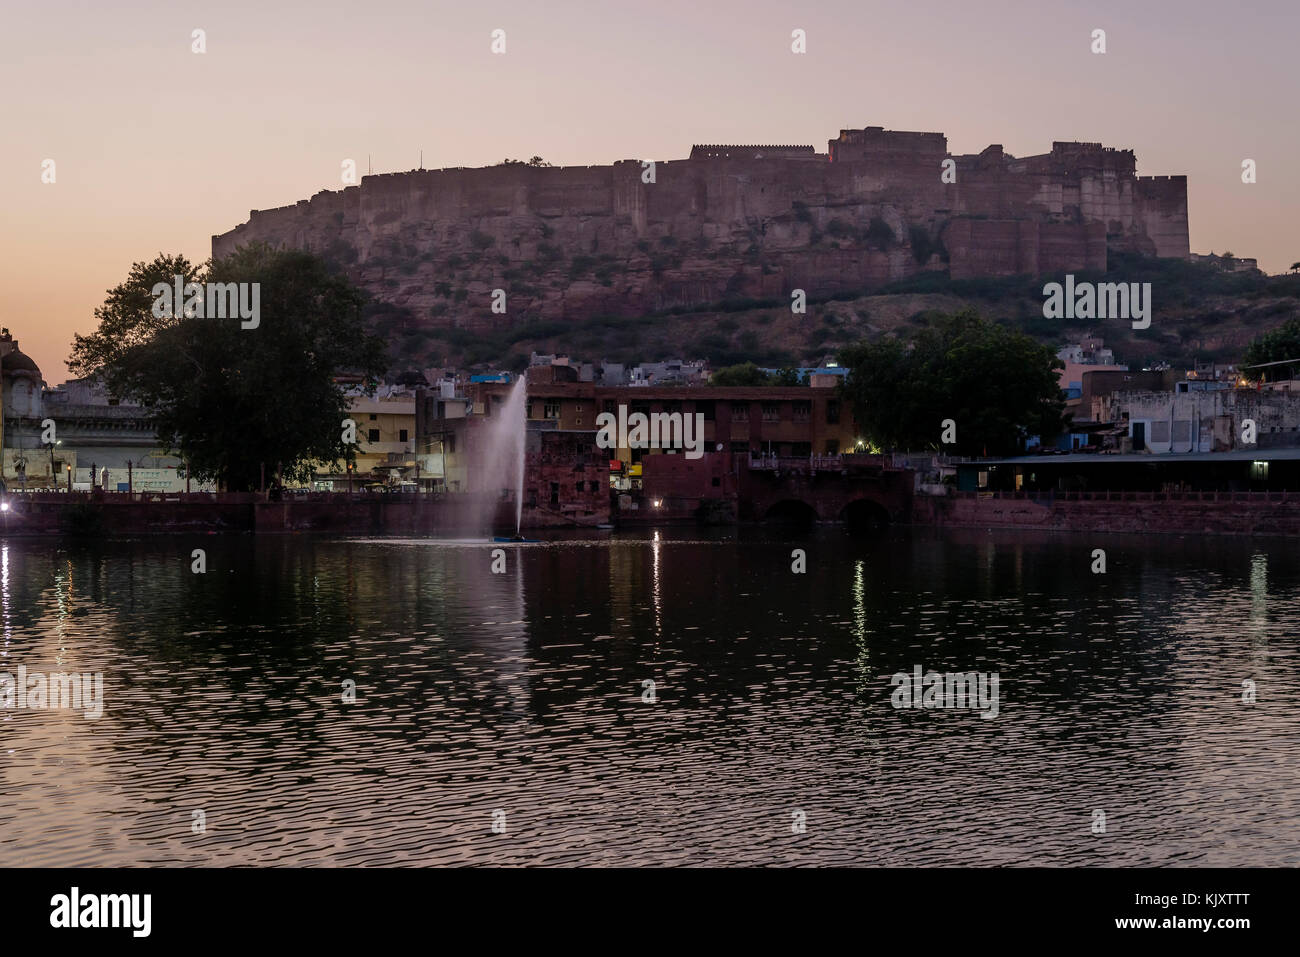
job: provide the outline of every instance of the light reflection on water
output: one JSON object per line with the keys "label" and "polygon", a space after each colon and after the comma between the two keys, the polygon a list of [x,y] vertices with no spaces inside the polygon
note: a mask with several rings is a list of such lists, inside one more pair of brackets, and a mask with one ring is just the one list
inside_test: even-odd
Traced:
{"label": "light reflection on water", "polygon": [[[997,533],[895,533],[866,542],[829,530],[788,540],[759,532],[663,532],[542,544],[204,536],[86,546],[14,540],[0,549],[0,669],[104,672],[105,715],[94,722],[74,712],[0,710],[0,865],[255,864],[1300,864],[1300,724],[1294,714],[1300,563],[1286,543]],[[889,676],[916,666],[1000,673],[1001,713],[989,722],[970,712],[893,710]],[[190,573],[191,548],[207,548],[208,574]],[[491,574],[491,548],[507,549],[507,574]],[[1092,548],[1107,548],[1107,574],[1091,574]],[[791,574],[792,548],[806,549],[808,574]],[[1242,680],[1257,682],[1258,703],[1242,704]],[[344,679],[357,681],[357,703],[341,702]],[[495,809],[506,810],[507,833],[490,832]],[[1096,809],[1106,812],[1107,834],[1090,831]],[[656,682],[656,703],[642,702],[642,680]],[[807,832],[791,832],[793,811],[805,812]],[[206,832],[192,833],[193,811],[204,811]]]}

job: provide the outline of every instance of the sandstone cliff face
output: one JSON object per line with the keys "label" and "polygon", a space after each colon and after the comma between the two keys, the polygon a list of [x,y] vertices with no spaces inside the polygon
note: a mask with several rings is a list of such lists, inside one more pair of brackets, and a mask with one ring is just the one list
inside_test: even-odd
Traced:
{"label": "sandstone cliff face", "polygon": [[[1018,160],[993,146],[979,155],[954,157],[956,182],[942,182],[940,165],[948,156],[943,136],[869,130],[843,132],[826,155],[791,147],[698,147],[692,159],[656,163],[653,182],[644,182],[642,162],[630,160],[599,167],[542,168],[516,165],[367,176],[360,185],[322,193],[289,207],[252,213],[248,222],[212,240],[214,256],[251,241],[309,249],[340,263],[362,287],[403,315],[405,328],[451,326],[494,331],[532,321],[633,315],[739,299],[788,299],[793,289],[804,289],[810,299],[872,288],[927,270],[950,270],[955,278],[1105,268],[1107,244],[1162,254],[1186,255],[1185,182],[1163,182],[1152,200],[1133,172],[1132,153],[1104,150],[1097,144],[1055,144],[1052,154]],[[492,311],[494,289],[505,292],[505,314]],[[1148,229],[1146,209],[1158,207],[1159,227]]]}

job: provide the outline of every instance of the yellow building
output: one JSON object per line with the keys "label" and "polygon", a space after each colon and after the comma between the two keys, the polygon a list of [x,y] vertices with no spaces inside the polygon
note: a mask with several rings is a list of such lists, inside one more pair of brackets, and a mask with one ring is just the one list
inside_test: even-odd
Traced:
{"label": "yellow building", "polygon": [[395,463],[401,465],[415,457],[415,397],[411,394],[383,395],[382,390],[377,396],[359,396],[352,398],[349,407],[349,415],[356,425],[357,446],[356,473],[361,477]]}

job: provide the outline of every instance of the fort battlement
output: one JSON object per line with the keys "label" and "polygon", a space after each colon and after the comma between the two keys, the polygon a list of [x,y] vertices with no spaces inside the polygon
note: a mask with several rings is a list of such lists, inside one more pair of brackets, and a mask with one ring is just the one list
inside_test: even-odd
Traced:
{"label": "fort battlement", "polygon": [[811,145],[697,145],[693,145],[689,158],[693,160],[702,159],[723,159],[738,158],[749,159],[782,158],[813,159],[819,158]]}
{"label": "fort battlement", "polygon": [[[1183,259],[1189,255],[1185,175],[1137,177],[1135,152],[1090,142],[1054,141],[1049,152],[1017,158],[996,143],[973,155],[950,154],[945,134],[865,128],[841,131],[823,154],[804,144],[695,144],[686,159],[657,160],[652,183],[638,158],[593,166],[537,167],[521,164],[371,174],[356,184],[278,208],[251,212],[247,222],[212,239],[215,256],[251,240],[314,250],[341,263],[365,289],[428,324],[470,325],[641,313],[740,298],[783,298],[795,287],[827,294],[865,290],[930,269],[968,277],[1106,269],[1108,248]],[[499,287],[511,297],[506,320],[490,313],[491,292]]]}

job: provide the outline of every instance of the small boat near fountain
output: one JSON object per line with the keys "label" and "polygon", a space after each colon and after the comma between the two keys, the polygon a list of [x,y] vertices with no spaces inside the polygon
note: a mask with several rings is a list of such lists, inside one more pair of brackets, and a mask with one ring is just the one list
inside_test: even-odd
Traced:
{"label": "small boat near fountain", "polygon": [[493,543],[539,543],[541,540],[530,539],[519,536],[508,537],[506,536],[493,536]]}

